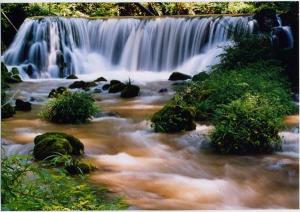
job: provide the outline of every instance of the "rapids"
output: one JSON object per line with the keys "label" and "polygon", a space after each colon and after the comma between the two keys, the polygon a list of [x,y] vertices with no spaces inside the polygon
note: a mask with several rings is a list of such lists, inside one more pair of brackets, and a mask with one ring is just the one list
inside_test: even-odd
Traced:
{"label": "rapids", "polygon": [[[52,131],[59,131],[71,134],[81,139],[85,146],[85,153],[99,169],[89,176],[89,180],[94,186],[105,184],[113,192],[124,196],[125,200],[130,204],[132,209],[224,209],[267,208],[299,208],[299,133],[297,123],[290,121],[292,129],[280,133],[284,141],[283,152],[271,155],[243,156],[223,156],[210,153],[207,148],[208,134],[212,128],[212,126],[198,124],[196,130],[186,133],[166,134],[154,133],[147,118],[160,109],[174,94],[170,82],[166,80],[156,81],[147,81],[135,82],[141,86],[141,96],[130,100],[123,100],[115,95],[104,92],[100,94],[93,94],[104,112],[114,112],[116,116],[107,116],[94,118],[90,123],[81,125],[53,124],[39,119],[38,114],[42,105],[47,99],[48,92],[54,87],[69,85],[74,80],[58,80],[28,81],[17,84],[11,89],[12,94],[16,92],[16,98],[28,100],[32,97],[33,108],[32,112],[17,112],[14,118],[2,120],[2,139],[16,143],[12,145],[6,144],[5,148],[8,154],[18,153],[23,154],[31,148],[35,136],[42,133]],[[165,93],[157,93],[161,87],[168,88],[169,92]],[[100,83],[99,88],[104,84]]]}

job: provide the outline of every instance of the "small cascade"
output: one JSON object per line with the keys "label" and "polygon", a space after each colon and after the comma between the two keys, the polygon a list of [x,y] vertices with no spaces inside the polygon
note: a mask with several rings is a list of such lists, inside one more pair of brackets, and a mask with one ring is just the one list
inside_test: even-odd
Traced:
{"label": "small cascade", "polygon": [[[9,66],[17,66],[23,78],[53,78],[62,77],[72,74],[88,74],[112,70],[135,71],[171,71],[180,67],[188,68],[184,65],[190,63],[196,64],[207,63],[205,56],[206,52],[211,51],[223,43],[230,41],[234,33],[240,34],[252,32],[253,28],[252,17],[205,17],[184,18],[122,19],[105,19],[92,20],[79,18],[46,17],[37,19],[26,19],[13,42],[3,56],[4,62]],[[185,70],[191,72],[196,70]]]}

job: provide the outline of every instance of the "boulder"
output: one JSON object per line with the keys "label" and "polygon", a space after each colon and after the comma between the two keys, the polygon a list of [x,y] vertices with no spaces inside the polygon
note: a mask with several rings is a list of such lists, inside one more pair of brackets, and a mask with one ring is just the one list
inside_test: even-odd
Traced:
{"label": "boulder", "polygon": [[188,108],[183,107],[178,105],[165,105],[161,110],[154,114],[151,120],[152,121],[152,125],[150,125],[154,128],[155,132],[164,132],[168,133],[193,130],[197,127],[196,126],[193,120],[194,120],[194,112],[193,112]]}
{"label": "boulder", "polygon": [[59,96],[61,94],[67,90],[67,88],[62,86],[63,87],[59,87],[56,89],[52,89],[49,93],[48,98],[55,98]]}
{"label": "boulder", "polygon": [[13,116],[15,114],[15,110],[14,107],[9,104],[3,104],[5,105],[1,106],[1,119],[9,118]]}
{"label": "boulder", "polygon": [[42,160],[50,156],[59,154],[77,156],[83,155],[84,151],[84,146],[80,140],[70,135],[64,133],[56,132],[49,132],[35,137],[34,142],[34,147],[33,154],[36,160]]}
{"label": "boulder", "polygon": [[97,85],[95,82],[90,82],[80,81],[76,81],[70,85],[69,88],[74,89],[74,88],[78,88],[82,89],[87,90],[91,87],[93,87]]}
{"label": "boulder", "polygon": [[25,70],[26,73],[30,76],[32,76],[34,71],[33,67],[30,63]]}
{"label": "boulder", "polygon": [[96,82],[107,81],[104,77],[100,77],[95,80],[93,81]]}
{"label": "boulder", "polygon": [[67,77],[65,78],[68,79],[77,79],[79,78],[75,75],[72,74]]}
{"label": "boulder", "polygon": [[20,78],[18,69],[15,67],[13,68],[11,72],[9,72],[5,64],[2,61],[1,66],[1,76],[3,83],[17,83],[22,82],[21,78]]}
{"label": "boulder", "polygon": [[87,174],[96,169],[95,168],[93,165],[92,165],[88,163],[82,162],[78,162],[77,164],[73,164],[65,167],[65,168],[69,173],[69,174],[73,175],[78,174]]}
{"label": "boulder", "polygon": [[165,93],[168,92],[168,89],[166,88],[162,88],[157,92],[161,93]]}
{"label": "boulder", "polygon": [[32,107],[31,109],[31,104],[30,102],[26,102],[20,99],[16,99],[15,104],[15,110],[20,111],[31,111]]}
{"label": "boulder", "polygon": [[183,80],[191,79],[191,76],[178,72],[173,72],[170,76],[168,80],[172,81]]}
{"label": "boulder", "polygon": [[121,98],[130,98],[138,96],[140,91],[140,87],[136,85],[133,85],[129,84],[131,85],[126,85],[122,91],[121,92]]}
{"label": "boulder", "polygon": [[110,84],[105,84],[104,86],[103,84],[102,90],[108,90],[110,86]]}
{"label": "boulder", "polygon": [[12,74],[15,75],[19,75],[19,72],[17,68],[15,67],[13,67],[11,71]]}
{"label": "boulder", "polygon": [[120,82],[118,83],[117,83],[110,85],[109,89],[109,93],[115,93],[120,92],[124,89],[126,85],[124,83]]}
{"label": "boulder", "polygon": [[92,91],[95,93],[102,93],[102,90],[100,88],[96,88]]}
{"label": "boulder", "polygon": [[205,72],[201,72],[197,74],[192,77],[192,81],[203,81],[207,79],[209,75]]}
{"label": "boulder", "polygon": [[95,118],[110,117],[119,117],[119,114],[115,112],[99,112],[96,114],[92,116]]}
{"label": "boulder", "polygon": [[110,86],[112,86],[112,85],[121,83],[121,81],[117,80],[111,80],[110,82]]}

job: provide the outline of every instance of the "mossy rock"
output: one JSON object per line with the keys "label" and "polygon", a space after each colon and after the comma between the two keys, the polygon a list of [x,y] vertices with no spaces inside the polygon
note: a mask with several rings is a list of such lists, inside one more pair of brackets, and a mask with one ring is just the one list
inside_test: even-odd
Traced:
{"label": "mossy rock", "polygon": [[207,79],[209,75],[205,72],[201,72],[197,74],[192,77],[192,81],[200,81],[198,82],[203,81]]}
{"label": "mossy rock", "polygon": [[59,87],[56,89],[52,89],[49,94],[48,97],[49,98],[55,98],[57,97],[66,91],[67,91],[67,88],[62,86],[60,87]]}
{"label": "mossy rock", "polygon": [[9,118],[13,116],[15,114],[15,110],[14,107],[9,104],[4,104],[6,105],[1,106],[1,119]]}
{"label": "mossy rock", "polygon": [[109,93],[115,93],[120,92],[125,88],[125,84],[121,82],[119,83],[118,83],[110,85],[109,89]]}
{"label": "mossy rock", "polygon": [[32,107],[31,109],[31,104],[30,102],[26,102],[20,99],[16,99],[15,106],[15,110],[20,111],[31,111]]}
{"label": "mossy rock", "polygon": [[194,120],[194,113],[191,109],[187,108],[177,105],[165,105],[161,110],[154,114],[151,120],[152,122],[152,126],[156,132],[165,132],[170,133],[174,132],[187,131],[193,130],[197,127],[196,126],[193,120]]}
{"label": "mossy rock", "polygon": [[191,79],[191,76],[178,72],[173,72],[170,76],[168,80],[173,81],[184,80]]}
{"label": "mossy rock", "polygon": [[68,173],[72,175],[81,174],[87,174],[91,172],[96,169],[92,164],[84,162],[78,162],[78,164],[73,164],[65,167],[65,168],[68,172]]}
{"label": "mossy rock", "polygon": [[100,77],[95,80],[93,81],[96,82],[107,81],[104,77]]}
{"label": "mossy rock", "polygon": [[16,67],[13,68],[12,72],[9,72],[6,66],[2,61],[1,64],[1,77],[3,82],[6,83],[17,83],[22,82],[21,77],[20,79],[19,73]]}
{"label": "mossy rock", "polygon": [[122,90],[121,95],[122,98],[130,98],[138,96],[140,91],[140,87],[136,85],[126,85],[124,89]]}
{"label": "mossy rock", "polygon": [[75,75],[72,74],[67,77],[65,78],[68,79],[77,79],[79,78]]}
{"label": "mossy rock", "polygon": [[35,146],[34,147],[33,153],[34,157],[38,160],[42,160],[52,155],[61,154],[74,155],[78,156],[83,154],[84,152],[84,146],[80,140],[70,135],[64,133],[56,132],[49,132],[35,137],[34,142]]}
{"label": "mossy rock", "polygon": [[11,71],[12,74],[15,75],[19,75],[19,70],[15,67],[13,67]]}
{"label": "mossy rock", "polygon": [[74,88],[78,88],[82,89],[87,90],[91,87],[93,87],[97,85],[95,82],[90,82],[80,81],[76,81],[70,85],[69,88],[74,89]]}

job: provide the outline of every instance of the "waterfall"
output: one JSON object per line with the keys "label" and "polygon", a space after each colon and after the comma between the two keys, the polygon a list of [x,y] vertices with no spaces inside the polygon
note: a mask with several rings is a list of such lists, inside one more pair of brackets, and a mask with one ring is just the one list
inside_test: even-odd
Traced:
{"label": "waterfall", "polygon": [[[22,77],[38,78],[59,77],[64,77],[70,74],[86,74],[110,70],[143,71],[172,71],[179,67],[190,68],[185,64],[194,64],[192,67],[209,63],[204,55],[208,53],[210,59],[215,58],[211,51],[223,43],[230,41],[234,33],[251,33],[253,26],[252,17],[204,17],[182,18],[160,18],[138,19],[131,18],[117,19],[97,19],[97,20],[78,18],[45,17],[36,19],[26,19],[21,27],[9,49],[4,53],[3,58],[4,63],[10,66],[17,66],[21,73]],[[192,70],[181,70],[185,73]]]}

